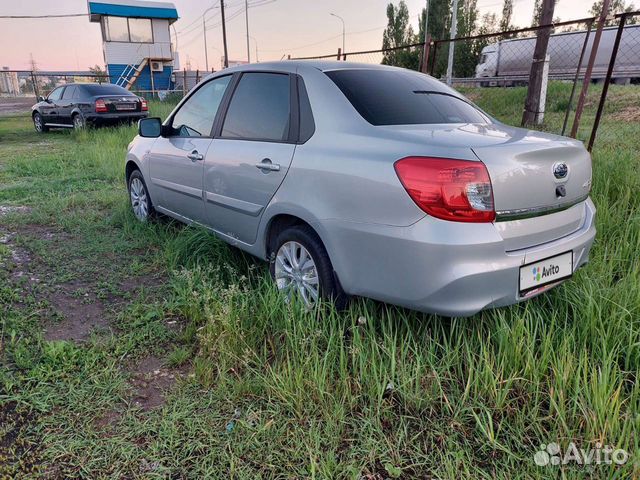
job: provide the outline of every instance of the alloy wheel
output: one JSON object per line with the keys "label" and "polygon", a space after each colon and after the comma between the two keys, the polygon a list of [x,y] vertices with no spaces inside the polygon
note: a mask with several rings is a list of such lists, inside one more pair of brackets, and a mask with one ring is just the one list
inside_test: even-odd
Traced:
{"label": "alloy wheel", "polygon": [[35,115],[33,119],[34,123],[34,126],[37,132],[41,132],[43,127],[43,124],[42,119],[40,115]]}
{"label": "alloy wheel", "polygon": [[79,114],[78,114],[73,117],[73,124],[75,129],[78,130],[82,129],[85,127],[85,123],[83,117]]}
{"label": "alloy wheel", "polygon": [[277,253],[275,261],[275,277],[277,288],[286,295],[286,301],[290,301],[295,294],[301,299],[308,308],[313,307],[318,300],[319,294],[319,278],[315,262],[308,250],[301,244],[295,241],[288,241],[281,246]]}
{"label": "alloy wheel", "polygon": [[148,202],[146,189],[142,181],[138,178],[133,178],[130,184],[130,195],[132,208],[135,215],[139,220],[144,221],[148,220]]}

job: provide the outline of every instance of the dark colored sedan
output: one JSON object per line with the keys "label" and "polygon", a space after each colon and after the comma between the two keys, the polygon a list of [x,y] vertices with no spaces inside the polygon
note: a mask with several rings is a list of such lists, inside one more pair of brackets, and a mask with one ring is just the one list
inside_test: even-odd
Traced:
{"label": "dark colored sedan", "polygon": [[146,100],[119,86],[111,84],[69,84],[55,88],[46,98],[38,97],[38,103],[32,107],[32,117],[36,131],[45,132],[52,128],[72,128],[79,129],[89,125],[95,125],[112,124],[122,122],[131,122],[148,116],[148,108]]}

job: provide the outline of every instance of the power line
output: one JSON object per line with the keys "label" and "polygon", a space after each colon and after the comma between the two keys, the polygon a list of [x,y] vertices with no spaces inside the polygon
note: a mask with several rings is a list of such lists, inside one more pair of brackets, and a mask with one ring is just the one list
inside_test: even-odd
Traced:
{"label": "power line", "polygon": [[90,14],[86,13],[76,13],[74,14],[63,14],[41,15],[0,15],[0,19],[36,19],[57,18],[78,17],[87,16]]}

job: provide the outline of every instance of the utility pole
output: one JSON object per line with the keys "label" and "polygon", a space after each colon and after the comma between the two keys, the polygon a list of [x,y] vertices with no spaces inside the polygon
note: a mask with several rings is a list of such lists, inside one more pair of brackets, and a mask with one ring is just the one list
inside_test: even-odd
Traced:
{"label": "utility pole", "polygon": [[340,16],[334,13],[330,13],[330,15],[335,17],[342,21],[342,54],[346,53],[345,46],[345,24],[344,19]]}
{"label": "utility pole", "polygon": [[250,63],[251,62],[250,57],[250,50],[249,33],[248,12],[248,0],[245,0],[245,11],[246,31],[247,55],[248,63]]}
{"label": "utility pole", "polygon": [[424,29],[424,37],[426,42],[427,37],[428,27],[429,7],[429,0],[426,0],[425,12]]}
{"label": "utility pole", "polygon": [[208,8],[203,12],[202,20],[203,22],[203,34],[204,40],[205,60],[205,64],[206,68],[204,68],[208,71],[209,70],[208,59],[207,37],[206,34],[206,20],[205,22],[206,13],[216,7],[212,6]]}
{"label": "utility pole", "polygon": [[582,88],[576,108],[576,111],[570,135],[572,138],[576,138],[577,133],[579,126],[591,78],[593,67],[598,50],[602,32],[606,18],[609,12],[610,4],[610,0],[604,0],[598,21],[596,31],[591,49],[590,55],[585,74]]}
{"label": "utility pole", "polygon": [[223,35],[224,57],[224,67],[228,69],[228,56],[227,41],[226,32],[225,17],[224,4],[224,0],[220,0],[221,9],[221,13],[222,29]]}
{"label": "utility pole", "polygon": [[[547,49],[549,40],[551,33],[551,27],[546,27],[538,31],[530,73],[527,96],[521,124],[522,126],[533,125],[537,121],[540,111],[541,102],[545,100],[542,97],[543,84],[547,81],[544,75],[545,64],[547,57]],[[540,20],[540,25],[550,25],[553,21],[553,17],[555,4],[555,0],[543,0],[542,9]]]}
{"label": "utility pole", "polygon": [[428,33],[428,27],[429,5],[429,0],[426,0],[425,12],[424,27],[424,40],[423,53],[421,61],[421,67],[420,69],[422,73],[427,73],[427,66],[429,55],[430,36]]}
{"label": "utility pole", "polygon": [[451,39],[449,47],[447,68],[446,77],[446,84],[451,85],[454,54],[455,44],[454,40],[457,34],[457,20],[458,0],[453,0],[453,5],[452,18],[450,32],[450,39]]}

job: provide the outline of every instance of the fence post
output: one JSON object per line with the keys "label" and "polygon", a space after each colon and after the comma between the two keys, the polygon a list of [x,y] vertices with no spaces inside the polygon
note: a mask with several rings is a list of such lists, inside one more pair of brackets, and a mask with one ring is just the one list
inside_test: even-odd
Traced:
{"label": "fence post", "polygon": [[34,71],[31,71],[31,78],[34,91],[34,95],[36,98],[37,99],[39,95],[37,84],[35,77]]}
{"label": "fence post", "polygon": [[[522,127],[541,123],[541,116],[545,100],[542,95],[546,95],[546,84],[547,78],[544,77],[545,68],[548,73],[548,67],[546,68],[548,43],[551,33],[551,27],[546,27],[537,31],[537,36],[530,72],[530,76],[521,124]],[[555,0],[543,0],[540,22],[541,25],[547,25],[552,24],[555,4]]]}
{"label": "fence post", "polygon": [[199,69],[196,70],[195,84],[196,86],[199,82]]}
{"label": "fence post", "polygon": [[337,54],[337,60],[340,61],[341,59],[341,49],[339,46]]}
{"label": "fence post", "polygon": [[431,61],[430,71],[430,75],[434,76],[434,74],[436,63],[436,55],[437,49],[440,43],[439,41],[434,41],[433,44],[433,49]]}
{"label": "fence post", "polygon": [[626,19],[627,14],[622,14],[618,28],[606,76],[596,115],[593,126],[587,149],[591,151],[593,146],[599,125],[611,80],[616,59]]}
{"label": "fence post", "polygon": [[423,48],[423,52],[420,71],[425,74],[428,72],[429,50],[430,50],[431,36],[427,35],[425,39],[424,45]]}
{"label": "fence post", "polygon": [[604,0],[598,21],[597,29],[595,35],[593,43],[591,47],[590,57],[583,81],[582,89],[580,94],[570,136],[575,139],[576,137],[589,86],[591,79],[591,75],[595,61],[605,21],[609,10],[610,0]]}
{"label": "fence post", "polygon": [[187,77],[186,68],[184,68],[183,71],[183,97],[186,96],[187,90]]}
{"label": "fence post", "polygon": [[563,124],[561,135],[565,134],[569,116],[571,109],[579,76],[587,45],[590,37],[590,33],[593,25],[593,19],[588,24],[586,33],[578,64],[574,78],[573,84],[567,108]]}

